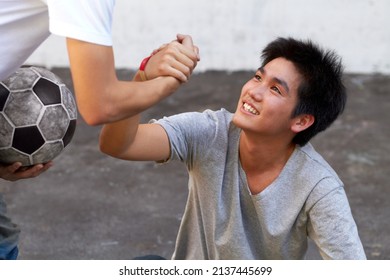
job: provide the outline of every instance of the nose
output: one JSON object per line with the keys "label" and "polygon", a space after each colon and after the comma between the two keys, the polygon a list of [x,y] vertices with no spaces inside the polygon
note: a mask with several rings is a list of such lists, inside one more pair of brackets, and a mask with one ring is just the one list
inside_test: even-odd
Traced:
{"label": "nose", "polygon": [[261,101],[263,97],[265,90],[261,85],[255,85],[248,89],[248,93],[251,98],[255,101]]}

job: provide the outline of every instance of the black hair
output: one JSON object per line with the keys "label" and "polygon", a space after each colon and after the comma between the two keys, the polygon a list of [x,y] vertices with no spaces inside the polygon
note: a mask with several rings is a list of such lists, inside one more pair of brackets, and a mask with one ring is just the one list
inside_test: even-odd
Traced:
{"label": "black hair", "polygon": [[330,126],[333,122],[343,111],[345,107],[347,98],[346,90],[342,82],[343,68],[341,59],[334,51],[324,50],[309,40],[307,41],[302,41],[291,38],[278,38],[266,46],[263,51],[261,56],[263,60],[262,67],[274,59],[281,57],[291,61],[303,77],[303,81],[298,89],[298,100],[292,116],[293,118],[302,114],[309,114],[314,116],[315,120],[313,124],[308,128],[296,134],[292,141],[296,144],[304,145],[313,137]]}

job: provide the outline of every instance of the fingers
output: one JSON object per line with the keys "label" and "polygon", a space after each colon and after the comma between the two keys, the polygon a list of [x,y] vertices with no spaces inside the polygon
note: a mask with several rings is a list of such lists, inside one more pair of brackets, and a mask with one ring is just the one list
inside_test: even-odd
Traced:
{"label": "fingers", "polygon": [[179,42],[175,41],[167,45],[162,49],[154,54],[149,60],[145,68],[147,79],[152,79],[161,76],[170,76],[174,77],[182,82],[186,82],[191,74],[193,70],[196,65],[196,56]]}
{"label": "fingers", "polygon": [[54,163],[50,162],[43,164],[37,164],[30,167],[22,167],[22,164],[18,162],[8,166],[4,166],[0,167],[0,177],[6,180],[11,181],[16,181],[21,179],[25,179],[37,177],[38,176],[42,173],[49,169],[53,164]]}
{"label": "fingers", "polygon": [[15,181],[13,174],[23,165],[19,162],[13,163],[15,164],[4,166],[6,165],[0,165],[0,178],[10,181]]}
{"label": "fingers", "polygon": [[191,36],[187,35],[179,34],[177,34],[177,38],[178,42],[179,42],[184,46],[190,49],[192,49],[194,45],[193,46],[193,41]]}
{"label": "fingers", "polygon": [[14,174],[16,175],[21,179],[32,178],[38,176],[43,168],[43,164],[38,164],[31,167],[23,168],[19,170]]}
{"label": "fingers", "polygon": [[22,179],[33,178],[38,176],[50,168],[53,164],[52,162],[47,162],[49,163],[41,164],[37,164],[33,166],[26,168],[28,169],[18,171],[15,173],[14,174],[18,179]]}
{"label": "fingers", "polygon": [[199,48],[197,46],[193,46],[193,49],[194,51],[197,55],[197,60],[200,61],[200,59]]}
{"label": "fingers", "polygon": [[145,68],[146,76],[151,79],[161,76],[171,76],[177,79],[181,82],[186,82],[189,78],[197,64],[199,60],[199,50],[193,43],[191,36],[178,34],[177,39],[167,44],[165,44],[152,52],[152,56]]}
{"label": "fingers", "polygon": [[12,165],[5,167],[6,172],[11,173],[15,173],[20,167],[21,169],[22,163],[18,162],[14,163]]}
{"label": "fingers", "polygon": [[153,55],[154,55],[166,47],[168,44],[165,44],[161,45],[158,49],[152,50],[154,51],[150,54]]}
{"label": "fingers", "polygon": [[187,59],[185,58],[178,58],[170,56],[166,56],[165,59],[167,62],[158,66],[159,68],[159,72],[164,73],[164,76],[171,76],[177,79],[181,82],[186,82],[189,78],[192,72],[193,66],[194,65],[192,61],[184,62],[182,61]]}
{"label": "fingers", "polygon": [[179,43],[180,43],[184,46],[189,50],[192,50],[195,55],[196,55],[197,61],[200,61],[199,48],[193,44],[193,41],[191,36],[189,35],[177,34],[177,39]]}
{"label": "fingers", "polygon": [[166,57],[169,62],[170,67],[175,73],[170,74],[177,74],[175,77],[181,81],[186,82],[189,78],[197,64],[198,58],[197,54],[194,52],[194,48],[192,45],[192,39],[188,39],[186,42],[187,46],[178,42],[173,42],[167,47],[166,51],[167,57]]}
{"label": "fingers", "polygon": [[40,168],[36,170],[31,173],[31,176],[36,177],[40,175],[41,174],[46,171],[53,166],[53,162],[51,160],[50,162],[44,163]]}

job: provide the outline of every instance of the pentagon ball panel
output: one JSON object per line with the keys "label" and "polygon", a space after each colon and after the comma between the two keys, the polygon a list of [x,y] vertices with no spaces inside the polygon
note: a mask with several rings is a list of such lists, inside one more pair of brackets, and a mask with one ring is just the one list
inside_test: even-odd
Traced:
{"label": "pentagon ball panel", "polygon": [[37,95],[41,102],[45,105],[56,104],[60,104],[61,102],[61,93],[60,89],[57,84],[45,79],[39,79],[33,88],[33,92]]}
{"label": "pentagon ball panel", "polygon": [[48,162],[58,156],[71,141],[76,128],[77,112],[76,104],[72,93],[61,80],[53,73],[45,69],[36,67],[25,67],[18,70],[5,81],[0,82],[0,163],[9,164],[19,161],[25,166]]}
{"label": "pentagon ball panel", "polygon": [[28,126],[30,127],[25,127],[15,128],[13,136],[12,147],[18,150],[27,154],[31,154],[33,153],[41,147],[45,142],[45,141],[37,126]]}

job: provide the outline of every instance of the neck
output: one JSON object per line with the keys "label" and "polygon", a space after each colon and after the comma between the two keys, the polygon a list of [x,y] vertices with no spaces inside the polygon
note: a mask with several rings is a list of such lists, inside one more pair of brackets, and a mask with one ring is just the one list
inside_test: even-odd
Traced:
{"label": "neck", "polygon": [[284,166],[295,149],[295,145],[291,141],[287,142],[279,139],[283,139],[282,137],[278,139],[266,139],[258,137],[252,137],[249,134],[242,131],[241,134],[239,151],[241,164],[246,173],[260,173],[274,169],[281,170]]}

